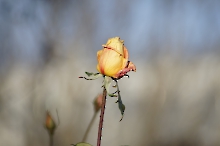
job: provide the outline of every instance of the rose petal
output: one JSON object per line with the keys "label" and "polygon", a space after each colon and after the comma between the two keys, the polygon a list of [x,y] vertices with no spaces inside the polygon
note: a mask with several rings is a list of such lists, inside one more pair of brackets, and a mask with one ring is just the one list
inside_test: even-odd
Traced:
{"label": "rose petal", "polygon": [[112,77],[116,75],[118,71],[120,71],[121,70],[123,65],[124,65],[124,61],[125,62],[123,57],[118,54],[118,53],[113,50],[108,49],[104,49],[101,56],[99,58],[98,62],[97,69],[101,74],[106,75]]}

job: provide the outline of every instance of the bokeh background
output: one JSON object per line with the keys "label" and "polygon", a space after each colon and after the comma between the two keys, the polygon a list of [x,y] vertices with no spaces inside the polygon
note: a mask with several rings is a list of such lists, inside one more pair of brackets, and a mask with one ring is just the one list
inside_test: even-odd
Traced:
{"label": "bokeh background", "polygon": [[[47,109],[57,123],[56,109],[58,112],[60,123],[54,134],[54,146],[75,144],[81,141],[94,114],[93,100],[101,91],[102,79],[88,81],[77,78],[87,71],[96,72],[96,53],[109,38],[117,36],[124,40],[130,54],[130,59],[137,67],[137,73],[129,73],[130,79],[124,78],[119,82],[123,102],[126,106],[124,119],[120,122],[121,115],[114,98],[108,97],[105,116],[102,144],[106,146],[119,146],[123,145],[136,146],[220,146],[220,8],[220,1],[190,0],[179,1],[171,0],[142,0],[136,1],[118,0],[108,0],[104,1],[98,0],[89,1],[65,0],[39,0],[35,1],[25,0],[16,1],[10,0],[0,0],[0,146],[44,146],[49,145],[49,137],[44,125],[45,118]],[[86,142],[96,145],[99,115],[96,115],[87,138]]]}

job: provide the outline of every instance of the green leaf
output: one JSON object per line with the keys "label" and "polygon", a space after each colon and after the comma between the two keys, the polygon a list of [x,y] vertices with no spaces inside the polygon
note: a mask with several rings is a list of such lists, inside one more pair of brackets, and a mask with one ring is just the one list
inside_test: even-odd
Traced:
{"label": "green leaf", "polygon": [[93,146],[87,143],[77,143],[76,145],[72,144],[74,146]]}
{"label": "green leaf", "polygon": [[121,113],[122,117],[120,120],[120,122],[123,118],[125,109],[125,106],[122,101],[120,94],[118,94],[118,100],[115,102],[118,103],[118,106]]}
{"label": "green leaf", "polygon": [[118,103],[118,107],[120,111],[122,116],[120,120],[120,122],[123,118],[125,109],[125,106],[122,101],[119,88],[118,83],[119,82],[115,81],[116,83],[118,95],[118,100],[115,102]]}

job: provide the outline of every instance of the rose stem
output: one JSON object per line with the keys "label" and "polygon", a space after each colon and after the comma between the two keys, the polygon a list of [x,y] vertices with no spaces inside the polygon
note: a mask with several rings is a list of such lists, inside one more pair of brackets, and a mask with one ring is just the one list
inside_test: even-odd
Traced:
{"label": "rose stem", "polygon": [[101,146],[102,131],[103,127],[104,114],[105,110],[106,100],[106,90],[104,86],[103,89],[103,97],[102,101],[103,99],[102,104],[100,115],[100,118],[98,131],[97,146]]}

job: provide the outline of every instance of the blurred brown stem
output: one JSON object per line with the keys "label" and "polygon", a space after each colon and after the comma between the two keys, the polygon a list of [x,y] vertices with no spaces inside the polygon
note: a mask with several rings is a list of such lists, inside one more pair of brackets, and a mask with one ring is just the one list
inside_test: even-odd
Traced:
{"label": "blurred brown stem", "polygon": [[49,134],[50,136],[50,142],[49,146],[53,146],[53,134]]}
{"label": "blurred brown stem", "polygon": [[98,131],[97,146],[101,146],[102,131],[103,127],[104,114],[105,110],[106,100],[106,90],[104,86],[103,89],[103,94],[102,105],[100,114],[100,118]]}
{"label": "blurred brown stem", "polygon": [[88,136],[88,134],[94,122],[96,116],[98,112],[94,112],[93,116],[88,126],[84,136],[82,142],[86,142],[86,140]]}

